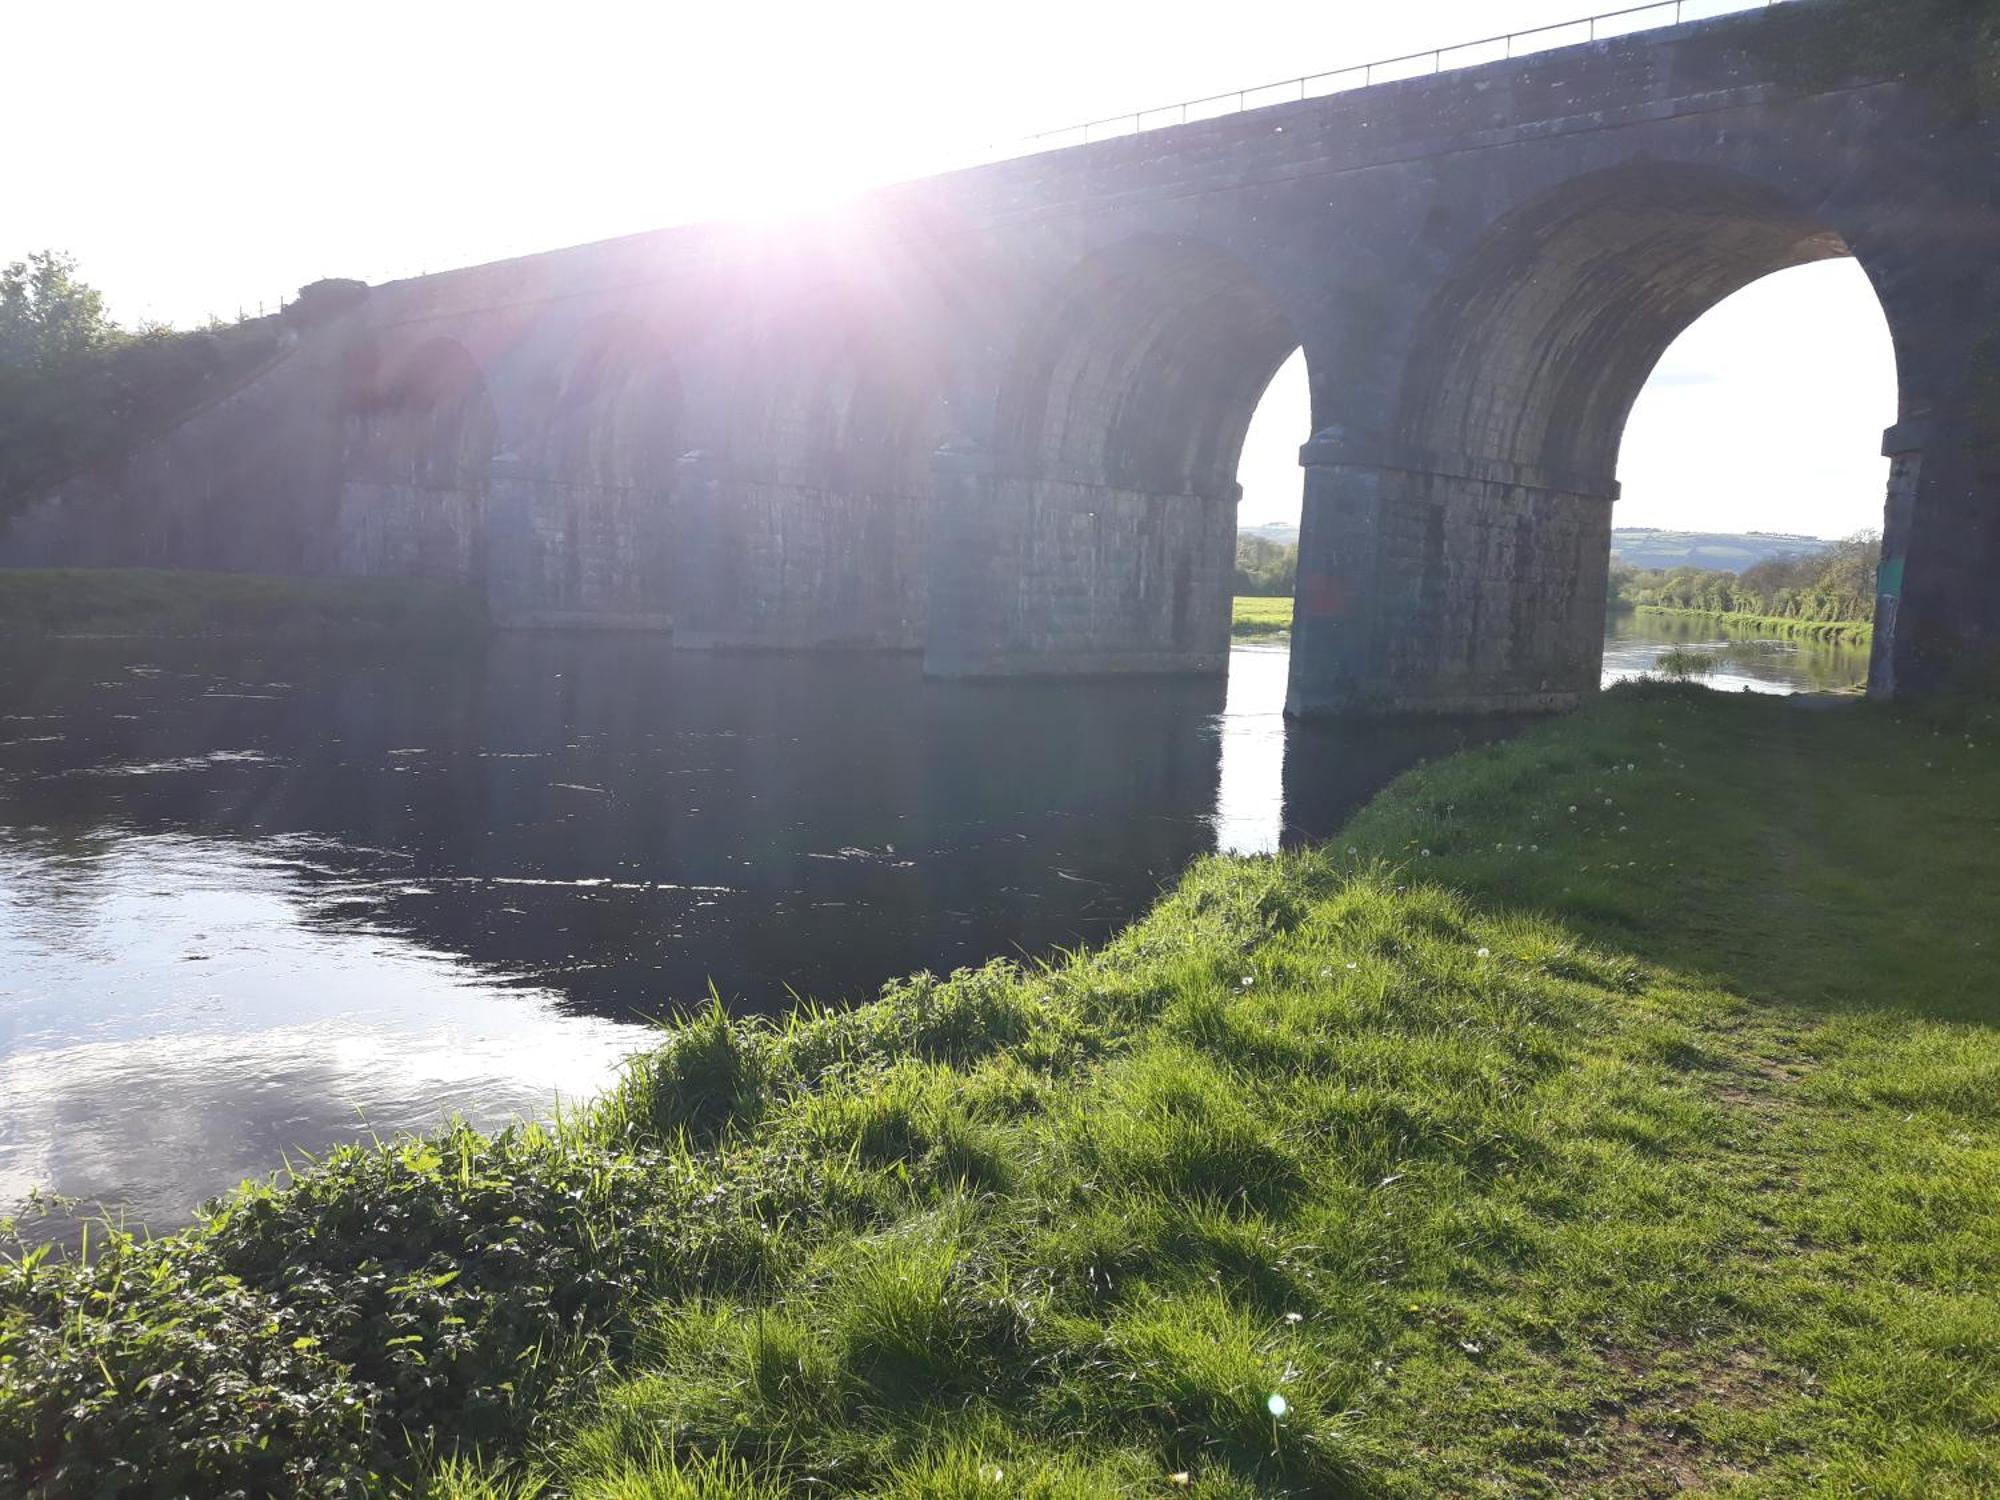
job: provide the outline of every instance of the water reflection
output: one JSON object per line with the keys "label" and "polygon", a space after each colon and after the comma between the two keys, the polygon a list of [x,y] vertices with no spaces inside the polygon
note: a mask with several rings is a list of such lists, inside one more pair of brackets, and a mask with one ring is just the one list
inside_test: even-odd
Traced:
{"label": "water reflection", "polygon": [[1777,694],[1852,691],[1866,684],[1869,661],[1868,648],[1762,636],[1753,629],[1682,617],[1634,613],[1613,615],[1607,623],[1603,677],[1604,686],[1657,671],[1658,658],[1677,646],[1697,650],[1716,658],[1715,669],[1698,679],[1713,689],[1728,691],[1748,691]]}

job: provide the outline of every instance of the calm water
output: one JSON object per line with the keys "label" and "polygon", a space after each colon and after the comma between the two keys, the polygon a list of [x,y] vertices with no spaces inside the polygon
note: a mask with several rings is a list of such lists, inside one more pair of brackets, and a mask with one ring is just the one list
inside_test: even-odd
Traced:
{"label": "calm water", "polygon": [[1750,631],[1719,627],[1711,622],[1672,617],[1626,614],[1611,617],[1606,630],[1603,682],[1607,685],[1655,670],[1659,657],[1673,647],[1686,647],[1715,656],[1718,664],[1702,681],[1716,690],[1776,693],[1846,691],[1866,684],[1869,653],[1867,648],[1761,637]]}
{"label": "calm water", "polygon": [[[1284,649],[1238,649],[1228,681],[926,682],[913,657],[678,654],[649,637],[504,635],[477,650],[437,653],[83,641],[0,654],[0,1212],[41,1188],[102,1204],[158,1228],[184,1221],[199,1199],[339,1139],[432,1126],[452,1111],[489,1126],[597,1092],[647,1036],[647,1022],[716,988],[739,1010],[865,997],[888,977],[1105,937],[1200,853],[1253,851],[1330,832],[1385,781],[1415,760],[1508,732],[1495,720],[1306,728],[1283,720]],[[1620,659],[1653,648],[1620,638]]]}

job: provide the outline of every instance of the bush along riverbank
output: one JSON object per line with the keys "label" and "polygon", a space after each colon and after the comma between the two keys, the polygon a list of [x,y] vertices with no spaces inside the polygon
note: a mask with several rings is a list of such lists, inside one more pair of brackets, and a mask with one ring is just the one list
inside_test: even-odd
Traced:
{"label": "bush along riverbank", "polygon": [[360,639],[472,635],[486,629],[485,606],[475,589],[433,580],[386,578],[296,578],[146,569],[0,569],[0,633],[13,636],[243,637],[265,639]]}
{"label": "bush along riverbank", "polygon": [[1233,600],[1232,636],[1236,639],[1274,639],[1288,637],[1291,628],[1294,602],[1291,597],[1239,596]]}
{"label": "bush along riverbank", "polygon": [[1729,631],[1750,635],[1800,640],[1866,649],[1872,642],[1872,621],[1812,621],[1785,617],[1640,604],[1632,611],[1638,615],[1691,619],[1715,624]]}
{"label": "bush along riverbank", "polygon": [[465,1500],[882,1494],[886,1496],[1634,1494],[1716,1485],[1744,1495],[1976,1496],[2000,1465],[2000,987],[1991,922],[2000,894],[2000,726],[1990,714],[1916,721],[1864,703],[1829,712],[1662,685],[1629,685],[1567,719],[1404,776],[1326,847],[1269,859],[1204,861],[1118,940],[1053,962],[902,981],[869,1006],[772,1025],[697,1014],[636,1063],[613,1097],[554,1126],[342,1150],[284,1185],[244,1190],[186,1234],[95,1242],[87,1262],[30,1253],[0,1277],[0,1488],[33,1496],[408,1493]]}

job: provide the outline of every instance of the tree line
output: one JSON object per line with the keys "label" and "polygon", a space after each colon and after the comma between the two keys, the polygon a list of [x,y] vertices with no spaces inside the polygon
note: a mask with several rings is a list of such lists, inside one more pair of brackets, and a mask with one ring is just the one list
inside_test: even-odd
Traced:
{"label": "tree line", "polygon": [[1880,535],[1866,530],[1803,556],[1761,562],[1739,574],[1684,566],[1665,569],[1644,569],[1613,562],[1608,603],[1614,612],[1648,606],[1815,622],[1865,622],[1872,619],[1875,605],[1875,570],[1880,554]]}
{"label": "tree line", "polygon": [[1295,592],[1298,546],[1254,535],[1240,534],[1237,539],[1233,591],[1238,596],[1290,596]]}
{"label": "tree line", "polygon": [[0,268],[0,510],[15,507],[106,457],[114,455],[275,355],[282,345],[282,319],[272,316],[184,331],[153,322],[126,330],[109,317],[102,294],[79,278],[73,256],[46,249]]}

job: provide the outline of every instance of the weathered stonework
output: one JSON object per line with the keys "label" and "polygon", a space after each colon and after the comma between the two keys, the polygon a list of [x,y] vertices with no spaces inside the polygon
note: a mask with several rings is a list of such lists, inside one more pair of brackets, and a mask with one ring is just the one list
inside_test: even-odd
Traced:
{"label": "weathered stonework", "polygon": [[1633,398],[1670,340],[1709,307],[1761,275],[1832,255],[1858,258],[1879,295],[1896,348],[1900,386],[1872,685],[1879,694],[1928,691],[2000,647],[2000,155],[1950,40],[1906,39],[1887,60],[1851,4],[1799,3],[1239,114],[909,183],[787,232],[698,225],[394,283],[331,303],[268,372],[117,465],[66,486],[0,530],[0,563],[110,563],[465,577],[482,584],[500,623],[666,629],[690,647],[922,649],[933,672],[1220,671],[1226,654],[1235,466],[1256,398],[1285,356],[1304,346],[1312,393],[1290,706],[1294,712],[1548,708],[1594,690],[1619,442]]}

